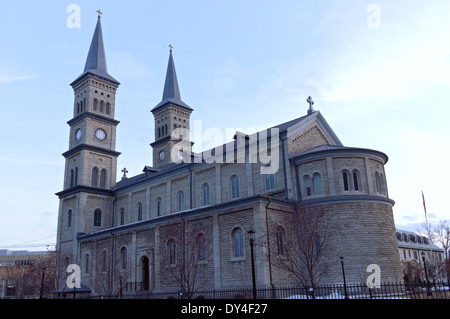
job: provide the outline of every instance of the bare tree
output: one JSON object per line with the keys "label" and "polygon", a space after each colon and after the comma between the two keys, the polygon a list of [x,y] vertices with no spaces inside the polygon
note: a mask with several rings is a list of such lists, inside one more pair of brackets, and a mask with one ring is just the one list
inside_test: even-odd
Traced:
{"label": "bare tree", "polygon": [[175,282],[176,286],[180,287],[182,293],[185,298],[191,299],[196,291],[202,287],[202,283],[201,276],[202,268],[206,261],[207,247],[205,234],[200,231],[199,227],[193,226],[188,228],[184,220],[183,223],[170,226],[170,237],[167,242],[162,243],[160,248],[161,262],[163,268]]}
{"label": "bare tree", "polygon": [[277,242],[278,254],[277,258],[272,259],[274,266],[284,271],[293,276],[304,286],[315,287],[326,274],[331,265],[328,253],[328,249],[332,240],[339,232],[340,228],[336,222],[331,218],[331,214],[327,214],[325,210],[317,208],[312,208],[308,209],[302,208],[297,204],[294,212],[288,222],[290,225],[285,234],[285,238],[282,238],[283,234],[276,234]]}

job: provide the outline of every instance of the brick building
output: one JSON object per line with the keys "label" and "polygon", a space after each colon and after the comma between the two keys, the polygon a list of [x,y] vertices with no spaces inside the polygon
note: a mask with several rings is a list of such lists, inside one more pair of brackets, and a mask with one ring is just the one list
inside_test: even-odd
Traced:
{"label": "brick building", "polygon": [[[121,83],[108,74],[102,37],[101,20],[99,15],[84,71],[71,85],[74,90],[74,116],[68,123],[70,127],[69,150],[62,155],[66,158],[63,190],[57,193],[60,199],[57,247],[67,264],[80,264],[83,285],[90,288],[92,294],[114,294],[124,290],[170,291],[188,285],[205,289],[250,286],[252,276],[249,231],[254,231],[256,282],[258,286],[295,284],[299,283],[288,270],[276,266],[278,261],[288,259],[289,241],[299,230],[292,225],[293,218],[301,213],[319,214],[336,227],[324,250],[318,253],[328,263],[320,283],[343,282],[340,258],[344,256],[347,282],[364,282],[368,275],[366,269],[371,263],[381,266],[381,281],[400,281],[402,276],[398,255],[392,208],[394,203],[388,195],[384,166],[389,158],[379,151],[344,146],[319,111],[312,109],[312,99],[305,115],[251,135],[237,131],[232,142],[198,153],[192,153],[189,137],[191,108],[181,99],[171,47],[162,101],[151,110],[154,118],[153,166],[144,166],[140,175],[128,177],[124,168],[122,180],[117,181],[117,157],[121,154],[115,150],[116,128],[119,123],[114,117],[116,91]],[[326,236],[317,233],[315,239],[318,243]]]}

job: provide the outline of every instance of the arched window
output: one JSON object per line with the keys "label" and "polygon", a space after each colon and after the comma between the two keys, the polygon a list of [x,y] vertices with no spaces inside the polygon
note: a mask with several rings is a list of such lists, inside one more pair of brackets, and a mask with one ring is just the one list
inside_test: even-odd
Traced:
{"label": "arched window", "polygon": [[96,97],[93,101],[93,110],[97,111],[98,101],[98,100]]}
{"label": "arched window", "polygon": [[349,187],[350,183],[349,185],[350,179],[349,172],[345,170],[342,174],[343,180],[344,191],[349,191],[350,188]]}
{"label": "arched window", "polygon": [[100,187],[102,188],[106,188],[107,171],[106,169],[102,169],[101,171],[100,178]]}
{"label": "arched window", "polygon": [[138,221],[141,221],[143,216],[142,215],[142,204],[140,203],[138,203],[137,208],[137,217]]}
{"label": "arched window", "polygon": [[104,272],[107,270],[107,253],[104,249],[101,254],[101,271]]}
{"label": "arched window", "polygon": [[379,173],[377,172],[375,172],[376,189],[377,194],[378,193],[381,193],[381,178]]}
{"label": "arched window", "polygon": [[94,212],[94,221],[93,226],[100,227],[101,225],[101,211],[100,209],[96,209]]}
{"label": "arched window", "polygon": [[165,127],[165,134],[168,134],[168,127],[166,123],[164,127]]}
{"label": "arched window", "polygon": [[157,132],[159,133],[157,134],[159,139],[161,136],[161,130],[158,126]]}
{"label": "arched window", "polygon": [[306,196],[311,196],[312,194],[311,179],[309,175],[305,175],[304,177],[304,181],[306,190]]}
{"label": "arched window", "polygon": [[83,101],[82,105],[81,103],[81,107],[80,111],[82,112],[86,109],[87,101],[86,103],[86,98],[84,98]]}
{"label": "arched window", "polygon": [[74,186],[77,186],[78,174],[78,167],[75,167],[74,172]]}
{"label": "arched window", "polygon": [[322,192],[321,178],[320,174],[316,173],[313,176],[314,189],[315,195],[319,195],[323,193]]}
{"label": "arched window", "polygon": [[97,167],[95,167],[92,169],[91,182],[91,186],[93,187],[97,187],[98,183],[98,171],[99,171]]}
{"label": "arched window", "polygon": [[168,242],[168,248],[169,260],[169,264],[173,265],[176,264],[176,245],[174,240],[172,239],[171,238]]}
{"label": "arched window", "polygon": [[181,211],[185,209],[184,197],[184,193],[183,191],[179,191],[178,194],[178,210]]}
{"label": "arched window", "polygon": [[70,187],[73,187],[74,185],[74,171],[72,168],[70,171]]}
{"label": "arched window", "polygon": [[69,208],[67,216],[68,220],[67,226],[69,227],[67,228],[70,228],[72,223],[72,210],[70,209]]}
{"label": "arched window", "polygon": [[78,103],[76,104],[77,110],[77,114],[81,113],[80,112],[80,104]]}
{"label": "arched window", "polygon": [[231,178],[232,198],[234,199],[240,197],[240,190],[239,179],[237,175],[233,175]]}
{"label": "arched window", "polygon": [[111,110],[111,107],[109,102],[107,102],[106,105],[106,114],[110,114]]}
{"label": "arched window", "polygon": [[100,107],[99,111],[103,113],[104,111],[104,101],[102,101],[104,100],[100,101]]}
{"label": "arched window", "polygon": [[265,174],[266,190],[268,191],[274,189],[275,189],[275,174]]}
{"label": "arched window", "polygon": [[232,235],[234,242],[234,257],[244,257],[244,239],[243,232],[241,228],[235,228],[232,233]]}
{"label": "arched window", "polygon": [[120,208],[120,225],[124,225],[125,221],[125,212],[124,208]]}
{"label": "arched window", "polygon": [[278,255],[284,255],[285,253],[285,232],[283,227],[279,226],[276,231],[277,247]]}
{"label": "arched window", "polygon": [[209,205],[210,203],[210,190],[209,185],[210,184],[206,183],[202,185],[203,203],[203,205]]}
{"label": "arched window", "polygon": [[85,268],[85,274],[88,274],[89,272],[89,254],[85,254],[84,260]]}
{"label": "arched window", "polygon": [[206,239],[204,234],[199,234],[196,241],[198,250],[198,261],[205,261],[206,259]]}
{"label": "arched window", "polygon": [[358,170],[354,170],[352,173],[353,178],[353,182],[354,190],[357,191],[363,190],[361,188],[361,184],[360,180],[361,180],[360,176],[360,172]]}
{"label": "arched window", "polygon": [[121,263],[122,269],[127,269],[127,250],[124,246],[121,250],[120,254],[121,256]]}
{"label": "arched window", "polygon": [[157,216],[161,216],[162,212],[162,201],[160,197],[159,196],[156,200],[156,206]]}

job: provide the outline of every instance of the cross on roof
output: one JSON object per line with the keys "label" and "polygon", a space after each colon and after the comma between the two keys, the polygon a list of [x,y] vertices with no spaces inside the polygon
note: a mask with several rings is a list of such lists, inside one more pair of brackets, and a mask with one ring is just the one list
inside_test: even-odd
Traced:
{"label": "cross on roof", "polygon": [[172,44],[167,45],[169,46],[170,50],[171,53],[173,48]]}
{"label": "cross on roof", "polygon": [[101,18],[101,15],[102,13],[100,9],[97,10],[98,16],[98,18]]}
{"label": "cross on roof", "polygon": [[308,114],[312,114],[314,111],[312,107],[313,104],[314,106],[314,102],[311,97],[310,95],[306,101],[309,103],[309,107]]}
{"label": "cross on roof", "polygon": [[127,178],[126,173],[127,175],[128,171],[125,167],[121,170],[124,174],[123,173],[123,178]]}

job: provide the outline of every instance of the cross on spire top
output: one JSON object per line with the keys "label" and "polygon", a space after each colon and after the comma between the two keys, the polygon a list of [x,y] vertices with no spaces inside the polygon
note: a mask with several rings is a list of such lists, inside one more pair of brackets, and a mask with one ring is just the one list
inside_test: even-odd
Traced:
{"label": "cross on spire top", "polygon": [[172,44],[167,45],[169,46],[170,50],[171,53],[173,48]]}
{"label": "cross on spire top", "polygon": [[97,10],[98,16],[98,18],[101,18],[101,15],[102,13],[100,9]]}

